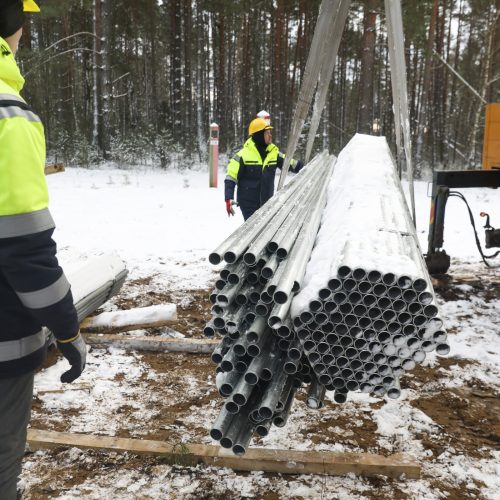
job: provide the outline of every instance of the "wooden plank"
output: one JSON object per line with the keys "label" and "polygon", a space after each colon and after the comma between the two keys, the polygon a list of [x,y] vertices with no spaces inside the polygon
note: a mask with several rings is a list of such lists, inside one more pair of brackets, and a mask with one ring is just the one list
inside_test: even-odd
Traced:
{"label": "wooden plank", "polygon": [[170,338],[157,336],[132,336],[83,334],[84,338],[89,344],[99,346],[114,346],[128,349],[150,351],[157,351],[178,352],[211,354],[220,341],[213,339]]}
{"label": "wooden plank", "polygon": [[118,326],[102,325],[94,325],[92,316],[88,318],[84,319],[80,325],[81,332],[86,333],[117,333],[131,331],[135,330],[156,328],[165,327],[172,323],[173,320],[166,320],[154,321],[143,323]]}
{"label": "wooden plank", "polygon": [[365,453],[337,453],[256,448],[250,448],[244,456],[238,458],[231,451],[218,446],[197,444],[172,444],[162,441],[144,440],[92,435],[65,433],[32,429],[28,429],[28,442],[31,448],[51,448],[63,446],[119,452],[129,452],[142,455],[155,455],[164,457],[172,463],[194,466],[199,463],[217,467],[226,467],[239,471],[260,471],[290,474],[344,475],[350,473],[362,476],[382,475],[397,478],[403,475],[407,478],[416,479],[420,478],[420,465],[400,454],[387,457]]}
{"label": "wooden plank", "polygon": [[455,286],[462,285],[477,286],[481,286],[482,282],[482,279],[477,277],[471,276],[461,276],[454,274],[455,275],[432,276],[431,278],[431,282],[434,288],[438,287]]}
{"label": "wooden plank", "polygon": [[90,384],[74,384],[74,383],[69,386],[64,387],[59,389],[35,390],[35,396],[43,396],[47,394],[61,394],[70,391],[76,391],[80,390],[89,392],[92,388]]}
{"label": "wooden plank", "polygon": [[44,171],[45,171],[45,175],[49,175],[57,173],[64,172],[65,168],[63,164],[61,163],[56,163],[54,164],[46,165]]}

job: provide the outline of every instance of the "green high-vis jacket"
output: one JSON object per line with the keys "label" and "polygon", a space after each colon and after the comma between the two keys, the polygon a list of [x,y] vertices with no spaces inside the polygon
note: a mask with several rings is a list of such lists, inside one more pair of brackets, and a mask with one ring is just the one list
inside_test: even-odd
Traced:
{"label": "green high-vis jacket", "polygon": [[45,158],[45,143],[44,130],[40,119],[19,95],[24,82],[9,46],[4,40],[0,37],[0,379],[19,376],[34,370],[43,360],[46,350],[46,334],[43,327],[48,327],[58,340],[72,339],[78,332],[79,325],[70,286],[56,258],[56,245],[52,238],[55,225],[48,208],[48,191],[44,174]]}
{"label": "green high-vis jacket", "polygon": [[45,140],[43,126],[39,117],[33,113],[19,94],[24,82],[9,46],[4,40],[0,37],[0,142],[1,146],[0,161],[0,216],[28,213],[48,208],[48,192],[44,173],[45,159]]}

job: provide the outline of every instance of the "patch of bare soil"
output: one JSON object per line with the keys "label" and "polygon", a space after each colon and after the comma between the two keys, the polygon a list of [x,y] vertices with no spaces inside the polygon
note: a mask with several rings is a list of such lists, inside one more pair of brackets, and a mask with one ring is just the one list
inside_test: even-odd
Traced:
{"label": "patch of bare soil", "polygon": [[[168,441],[173,443],[180,442],[182,436],[188,435],[193,438],[193,442],[200,440],[208,435],[208,430],[204,427],[185,423],[185,419],[193,412],[193,408],[208,407],[209,403],[220,398],[213,381],[209,381],[209,376],[215,377],[214,366],[209,356],[203,355],[171,353],[144,353],[142,360],[150,366],[152,372],[164,375],[161,386],[168,385],[168,393],[165,397],[165,406],[158,416],[154,420],[154,424],[143,438],[148,439]],[[155,380],[143,374],[141,382],[146,384],[150,391],[164,391]],[[198,389],[191,394],[187,389],[189,379],[195,381]],[[172,394],[177,394],[183,397],[172,397]],[[200,396],[200,389],[204,391]],[[124,435],[121,437],[133,437]]]}
{"label": "patch of bare soil", "polygon": [[446,274],[432,279],[434,290],[443,300],[448,301],[466,300],[471,296],[481,296],[487,302],[500,298],[500,282],[495,274],[477,276],[473,277],[469,276],[449,275]]}
{"label": "patch of bare soil", "polygon": [[[356,412],[347,404],[337,404],[326,399],[322,410],[310,410],[310,414],[315,417],[312,419],[308,419],[307,424],[303,430],[304,439],[309,439],[315,444],[340,444],[352,449],[360,449],[367,451],[376,452],[378,447],[376,430],[377,426],[371,417],[371,410],[364,412]],[[306,406],[306,392],[302,390],[297,393],[295,405],[301,405],[304,409]],[[379,408],[384,404],[382,402],[374,403],[373,408]]]}
{"label": "patch of bare soil", "polygon": [[[208,435],[208,430],[204,427],[199,427],[185,423],[185,419],[192,413],[193,409],[208,406],[211,401],[219,401],[219,396],[214,384],[208,379],[215,376],[214,366],[209,356],[194,354],[146,352],[141,354],[141,362],[149,367],[136,382],[141,384],[145,394],[155,394],[156,400],[145,403],[145,410],[158,410],[158,401],[161,401],[161,409],[154,418],[142,423],[138,421],[137,409],[127,404],[121,406],[116,410],[118,420],[123,423],[123,428],[116,433],[116,437],[139,437],[143,439],[162,440],[173,443],[180,442],[182,436],[190,435],[194,442]],[[51,421],[50,430],[67,431],[70,421],[78,418],[80,410],[68,408],[62,412],[64,418]],[[41,400],[36,395],[33,401],[33,416],[31,422],[31,427],[48,429]],[[131,427],[142,429],[140,436],[131,428],[127,428],[127,423],[136,424]],[[115,379],[120,380],[124,376],[120,374]],[[151,377],[152,373],[158,374],[158,377]],[[190,384],[196,384],[193,389]]]}
{"label": "patch of bare soil", "polygon": [[422,441],[425,447],[432,450],[434,455],[438,456],[445,451],[452,448],[459,452],[474,458],[486,458],[491,456],[491,450],[500,447],[500,400],[497,394],[463,387],[458,389],[443,390],[436,394],[412,401],[412,405],[420,409],[431,418],[440,426],[440,433],[430,436],[425,434],[417,435]]}
{"label": "patch of bare soil", "polygon": [[[56,448],[50,451],[59,459],[64,461],[64,466],[56,471],[51,466],[43,467],[39,472],[46,480],[31,487],[28,493],[22,496],[23,500],[40,500],[50,498],[57,498],[63,495],[75,486],[81,485],[86,481],[97,476],[118,472],[126,473],[135,471],[149,476],[153,476],[155,467],[163,464],[164,460],[160,458],[134,455],[126,453],[121,454],[115,453],[104,453],[92,450],[85,450],[85,460],[71,460],[68,456],[68,450],[64,448]],[[93,491],[80,487],[81,494],[84,499],[86,494],[90,495]],[[141,499],[151,499],[151,496],[141,496]],[[29,451],[28,456],[33,453]]]}
{"label": "patch of bare soil", "polygon": [[[419,366],[400,380],[402,388],[412,389],[421,396],[410,403],[425,413],[440,427],[440,432],[432,435],[424,433],[417,435],[425,448],[432,451],[431,462],[446,451],[479,459],[491,456],[491,451],[500,447],[500,406],[498,394],[477,380],[467,381],[459,388],[449,388],[440,382],[449,377],[449,370],[456,365],[464,369],[476,362],[452,358],[439,358],[438,364],[431,368]],[[117,434],[120,437],[137,437],[176,443],[189,434],[191,442],[199,442],[209,431],[203,426],[190,423],[188,419],[194,408],[207,408],[214,399],[219,407],[221,400],[213,384],[215,368],[209,356],[171,353],[141,353],[141,360],[150,367],[149,373],[157,373],[159,378],[143,375],[139,381],[149,393],[158,395],[163,406],[156,416],[146,422],[147,431],[139,436],[126,423],[136,419],[137,410],[125,404],[117,410],[117,418],[124,424]],[[152,476],[156,466],[167,463],[162,458],[84,451],[86,460],[67,461],[63,458],[67,452],[63,448],[50,451],[54,458],[54,467],[49,466],[37,476],[45,478],[28,493],[27,499],[49,498],[61,495],[72,487],[94,476],[116,471],[138,471]],[[304,427],[304,438],[316,443],[341,444],[357,451],[378,452],[376,425],[371,412],[386,403],[382,400],[371,405],[371,411],[354,411],[348,407],[326,402],[329,418],[320,409],[315,419],[309,419]],[[147,288],[140,298],[117,297],[114,302],[121,309],[171,302],[178,304],[178,319],[171,327],[189,337],[203,337],[202,330],[210,316],[209,289],[167,293],[147,290],[152,278],[146,278],[132,284]],[[470,293],[481,295],[486,301],[500,297],[500,283],[478,279],[456,280],[436,286],[436,291],[445,300],[465,300]],[[375,499],[406,499],[409,495],[402,489],[405,483],[382,477],[364,479],[372,487],[363,493],[364,497]],[[189,474],[195,479],[202,482],[204,493],[198,498],[217,499],[236,498],[231,490],[218,495],[212,494],[214,477],[206,474],[206,468],[174,466],[173,474]],[[463,485],[455,485],[430,477],[425,478],[449,500],[462,500],[464,495]],[[283,498],[278,491],[265,490],[256,485],[259,499],[276,500]],[[479,498],[482,484],[476,480],[474,488],[467,490],[467,498]],[[278,490],[282,475],[266,473],[262,476],[270,479]],[[66,431],[64,422],[55,419],[47,428]],[[41,412],[41,401],[34,398],[34,415]],[[57,353],[51,352],[46,367],[57,360]],[[300,391],[296,404],[304,405],[304,394]],[[63,416],[77,417],[77,410],[68,410]],[[455,284],[466,284],[472,287],[468,292]],[[301,476],[286,476],[291,480],[303,481]],[[190,392],[190,383],[195,383],[197,390]],[[34,428],[40,423],[35,416],[32,422]],[[260,438],[253,442],[259,446]],[[64,467],[56,466],[63,461]]]}
{"label": "patch of bare soil", "polygon": [[[437,365],[431,368],[418,365],[410,372],[405,374],[400,380],[401,388],[404,389],[413,389],[420,393],[424,393],[428,391],[428,387],[431,392],[435,392],[435,383],[438,383],[447,377],[450,367],[457,366],[461,368],[465,368],[469,366],[477,365],[478,363],[474,361],[459,358],[447,357],[439,357],[437,360]],[[434,385],[429,388],[429,384],[434,384]]]}
{"label": "patch of bare soil", "polygon": [[410,403],[425,413],[440,427],[441,432],[434,435],[421,434],[417,436],[426,448],[430,449],[435,457],[452,447],[458,452],[477,458],[489,457],[491,449],[498,447],[500,443],[500,398],[495,389],[484,385],[481,381],[472,379],[464,381],[464,385],[458,388],[447,388],[439,383],[442,379],[446,379],[449,368],[456,365],[463,368],[477,363],[468,360],[453,358],[439,358],[439,364],[432,368],[419,366],[401,378],[401,387],[413,389],[422,396]]}

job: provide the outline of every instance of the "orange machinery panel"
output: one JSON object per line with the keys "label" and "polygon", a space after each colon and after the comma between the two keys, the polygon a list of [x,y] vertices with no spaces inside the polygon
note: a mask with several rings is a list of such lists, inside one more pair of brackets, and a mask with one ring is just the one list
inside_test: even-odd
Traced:
{"label": "orange machinery panel", "polygon": [[485,122],[483,149],[483,169],[500,169],[500,103],[491,103],[486,105]]}

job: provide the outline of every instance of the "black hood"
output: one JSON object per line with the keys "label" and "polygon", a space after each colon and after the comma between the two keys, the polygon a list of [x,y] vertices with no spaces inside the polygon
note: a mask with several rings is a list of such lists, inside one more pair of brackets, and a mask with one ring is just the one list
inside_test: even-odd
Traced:
{"label": "black hood", "polygon": [[252,135],[252,138],[263,160],[264,160],[267,154],[266,152],[267,144],[265,143],[264,136],[264,130],[262,130],[257,132]]}
{"label": "black hood", "polygon": [[0,35],[3,39],[9,37],[18,31],[23,25],[25,17],[23,10],[23,5],[21,0],[6,0],[0,4]]}

